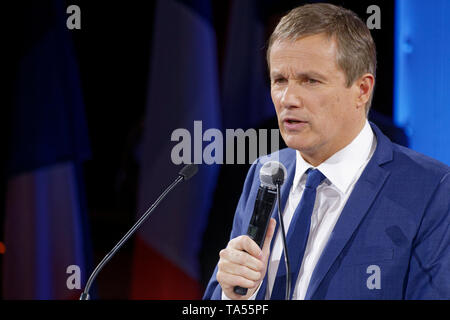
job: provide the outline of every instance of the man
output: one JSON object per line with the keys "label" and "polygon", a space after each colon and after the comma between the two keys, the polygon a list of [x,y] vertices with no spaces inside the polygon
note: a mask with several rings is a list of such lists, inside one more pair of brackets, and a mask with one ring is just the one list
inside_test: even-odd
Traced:
{"label": "man", "polygon": [[[270,71],[272,99],[276,109],[281,134],[288,147],[275,154],[287,169],[287,178],[281,190],[281,204],[291,266],[292,283],[290,299],[450,299],[450,168],[442,163],[392,143],[378,128],[367,120],[375,82],[376,52],[370,32],[362,21],[351,11],[328,4],[312,4],[296,8],[283,17],[270,38],[267,56]],[[259,171],[265,159],[259,159],[250,168],[235,215],[230,243],[220,253],[220,259],[204,295],[204,299],[285,299],[286,274],[282,241],[276,209],[273,213],[262,249],[245,234],[252,214],[259,182]],[[249,289],[244,297],[234,292],[235,285]]]}

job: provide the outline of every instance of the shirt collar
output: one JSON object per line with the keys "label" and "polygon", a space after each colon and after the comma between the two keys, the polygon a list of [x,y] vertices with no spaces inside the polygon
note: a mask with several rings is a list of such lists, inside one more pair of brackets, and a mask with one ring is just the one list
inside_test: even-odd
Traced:
{"label": "shirt collar", "polygon": [[[326,177],[332,184],[336,186],[338,190],[345,194],[352,183],[353,180],[360,169],[367,161],[373,152],[374,135],[372,130],[368,121],[366,120],[364,127],[355,139],[349,144],[322,163],[317,167]],[[296,156],[296,167],[293,185],[296,189],[305,172],[310,168],[314,168],[312,165],[305,161],[297,149]]]}

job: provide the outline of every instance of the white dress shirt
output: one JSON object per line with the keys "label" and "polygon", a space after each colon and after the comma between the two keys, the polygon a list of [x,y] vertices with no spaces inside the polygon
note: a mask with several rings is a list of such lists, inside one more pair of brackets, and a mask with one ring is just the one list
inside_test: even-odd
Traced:
{"label": "white dress shirt", "polygon": [[[304,300],[312,274],[344,206],[350,195],[356,182],[371,158],[376,147],[376,140],[369,123],[366,119],[365,126],[352,142],[322,163],[317,168],[327,177],[317,188],[315,204],[311,219],[310,231],[300,271],[294,288],[293,299]],[[297,150],[295,174],[293,182],[283,214],[284,226],[288,233],[291,219],[301,199],[306,181],[305,172],[310,168],[314,168],[302,158],[301,154]],[[277,233],[272,241],[275,241],[272,250],[267,271],[268,275],[268,281],[265,299],[270,299],[283,249],[281,230],[279,227]],[[249,298],[255,299],[259,289]],[[222,291],[222,299],[227,300],[229,299]]]}

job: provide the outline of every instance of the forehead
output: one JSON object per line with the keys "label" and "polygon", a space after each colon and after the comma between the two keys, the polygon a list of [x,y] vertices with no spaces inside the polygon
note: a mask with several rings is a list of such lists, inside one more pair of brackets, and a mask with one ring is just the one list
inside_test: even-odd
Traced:
{"label": "forehead", "polygon": [[335,39],[324,34],[317,34],[300,38],[296,40],[278,40],[274,42],[271,48],[269,57],[271,73],[274,72],[304,71],[308,69],[314,69],[314,71],[331,72],[335,72],[339,69],[336,62],[337,46]]}

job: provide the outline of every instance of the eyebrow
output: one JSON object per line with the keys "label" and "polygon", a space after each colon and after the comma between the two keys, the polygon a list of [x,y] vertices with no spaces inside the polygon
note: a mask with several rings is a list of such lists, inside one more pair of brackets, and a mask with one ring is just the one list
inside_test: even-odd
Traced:
{"label": "eyebrow", "polygon": [[[326,80],[327,78],[321,74],[314,71],[306,71],[308,72],[304,72],[296,73],[296,78],[299,79],[312,78],[316,78],[320,80]],[[277,78],[283,77],[284,79],[284,75],[281,72],[276,71],[270,74],[272,79]]]}

